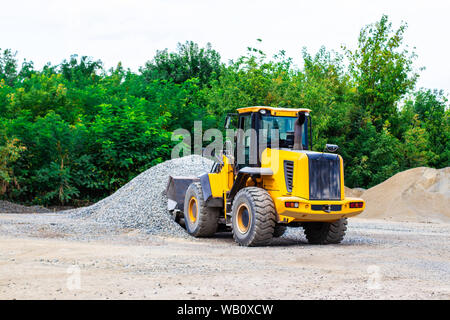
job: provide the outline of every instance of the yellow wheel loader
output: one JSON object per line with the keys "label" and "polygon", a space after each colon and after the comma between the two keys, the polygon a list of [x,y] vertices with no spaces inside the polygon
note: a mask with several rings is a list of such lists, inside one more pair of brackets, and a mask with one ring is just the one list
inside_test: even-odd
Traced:
{"label": "yellow wheel loader", "polygon": [[308,242],[312,244],[336,244],[342,241],[346,230],[347,218],[360,214],[366,208],[363,199],[344,197],[344,174],[342,157],[335,153],[339,147],[332,145],[326,145],[325,152],[315,152],[311,150],[311,122],[309,109],[274,108],[261,106],[241,108],[237,110],[239,114],[227,116],[226,128],[230,130],[230,124],[234,117],[237,121],[234,150],[225,150],[214,164],[210,172],[197,177],[170,177],[166,192],[168,199],[168,208],[175,220],[184,224],[188,233],[196,237],[210,237],[220,230],[231,230],[235,241],[241,246],[260,246],[269,244],[272,238],[282,236],[287,226],[303,227]]}

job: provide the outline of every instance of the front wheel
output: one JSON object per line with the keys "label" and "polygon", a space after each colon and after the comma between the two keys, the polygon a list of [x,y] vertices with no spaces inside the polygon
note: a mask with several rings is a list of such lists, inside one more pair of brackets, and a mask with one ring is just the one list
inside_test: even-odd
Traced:
{"label": "front wheel", "polygon": [[213,235],[217,230],[218,224],[218,220],[220,212],[215,208],[207,207],[203,198],[203,194],[201,184],[198,182],[193,182],[188,188],[185,195],[184,208],[184,220],[187,232],[194,237],[208,237]]}
{"label": "front wheel", "polygon": [[243,246],[260,246],[269,244],[273,237],[276,220],[276,213],[274,204],[269,194],[266,190],[256,187],[247,187],[238,192],[233,202],[232,211],[232,222],[233,236],[236,242]]}

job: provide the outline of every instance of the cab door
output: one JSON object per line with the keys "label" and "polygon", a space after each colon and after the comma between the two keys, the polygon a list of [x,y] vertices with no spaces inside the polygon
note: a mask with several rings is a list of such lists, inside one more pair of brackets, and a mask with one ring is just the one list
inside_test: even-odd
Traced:
{"label": "cab door", "polygon": [[235,154],[236,168],[238,172],[240,168],[246,167],[257,166],[257,135],[255,125],[255,115],[252,113],[239,114],[236,146],[235,150]]}

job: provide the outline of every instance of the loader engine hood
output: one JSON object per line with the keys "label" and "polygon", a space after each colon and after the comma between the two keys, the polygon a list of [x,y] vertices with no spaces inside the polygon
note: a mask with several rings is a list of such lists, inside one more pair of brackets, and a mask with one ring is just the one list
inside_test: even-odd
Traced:
{"label": "loader engine hood", "polygon": [[268,187],[282,192],[286,195],[299,197],[310,200],[339,200],[343,199],[343,165],[342,158],[336,154],[316,152],[304,150],[280,149],[268,149],[263,152],[262,161],[262,166],[275,168],[272,179],[266,179]]}
{"label": "loader engine hood", "polygon": [[340,170],[340,159],[338,155],[326,153],[306,153],[308,158],[309,180],[309,200],[341,200]]}

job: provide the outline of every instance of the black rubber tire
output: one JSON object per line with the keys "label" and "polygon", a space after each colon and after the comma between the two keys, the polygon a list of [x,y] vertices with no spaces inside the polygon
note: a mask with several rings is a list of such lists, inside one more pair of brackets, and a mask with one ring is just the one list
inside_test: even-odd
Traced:
{"label": "black rubber tire", "polygon": [[[239,191],[233,201],[232,210],[232,228],[234,240],[241,246],[263,246],[269,244],[272,239],[276,222],[276,210],[272,198],[266,190],[256,187],[248,187]],[[250,217],[248,231],[243,234],[238,227],[237,212],[241,205],[245,205],[248,209],[248,212]]]}
{"label": "black rubber tire", "polygon": [[287,226],[282,224],[276,224],[275,228],[274,229],[273,237],[278,238],[276,237],[281,237],[285,232],[287,230]]}
{"label": "black rubber tire", "polygon": [[345,235],[345,231],[347,230],[347,218],[343,218],[333,222],[307,222],[303,223],[304,232],[307,239],[310,244],[336,244],[340,243],[343,239]]}
{"label": "black rubber tire", "polygon": [[[216,233],[218,225],[219,214],[220,214],[219,210],[216,208],[207,207],[203,197],[202,187],[200,182],[193,182],[188,188],[185,195],[184,208],[184,220],[186,229],[189,234],[195,237],[208,237],[212,236]],[[189,217],[189,202],[192,197],[196,197],[198,206],[197,217],[194,224]]]}

